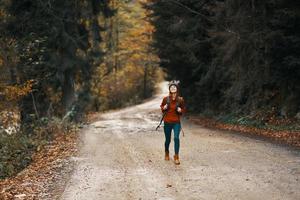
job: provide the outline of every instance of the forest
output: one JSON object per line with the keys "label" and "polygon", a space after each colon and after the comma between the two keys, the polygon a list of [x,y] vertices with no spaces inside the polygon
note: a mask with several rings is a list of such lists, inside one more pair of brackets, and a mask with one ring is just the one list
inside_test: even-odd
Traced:
{"label": "forest", "polygon": [[150,44],[153,27],[148,20],[142,4],[132,4],[128,1],[106,0],[63,1],[57,0],[46,1],[36,0],[2,0],[0,4],[0,109],[1,113],[0,132],[0,178],[13,174],[28,164],[31,159],[31,153],[46,141],[51,140],[54,132],[63,132],[75,123],[80,123],[84,120],[87,113],[105,111],[139,103],[144,99],[151,97],[155,90],[155,83],[162,79],[162,71],[158,67],[158,58]]}
{"label": "forest", "polygon": [[300,1],[282,0],[93,0],[0,0],[0,7],[0,178],[13,176],[29,165],[32,160],[31,155],[54,138],[55,133],[67,132],[75,128],[86,120],[87,115],[138,104],[155,95],[157,83],[166,80],[180,80],[180,93],[186,100],[189,113],[217,119],[225,122],[253,124],[258,126],[268,124],[300,128]]}
{"label": "forest", "polygon": [[146,6],[153,11],[152,22],[156,29],[154,33],[154,45],[157,49],[161,61],[159,65],[168,72],[169,78],[175,78],[181,80],[182,92],[187,99],[193,112],[200,112],[208,116],[216,116],[230,118],[243,116],[249,119],[257,119],[264,122],[276,119],[281,120],[288,119],[300,120],[300,44],[300,5],[298,1],[282,0],[265,0],[261,1],[253,0],[168,0],[157,1],[153,0]]}

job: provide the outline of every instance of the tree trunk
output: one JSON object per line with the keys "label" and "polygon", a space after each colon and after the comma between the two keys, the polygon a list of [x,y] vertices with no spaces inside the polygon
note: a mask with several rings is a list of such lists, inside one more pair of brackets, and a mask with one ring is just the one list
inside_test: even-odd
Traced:
{"label": "tree trunk", "polygon": [[67,112],[71,107],[75,99],[75,95],[74,85],[73,74],[70,70],[66,70],[64,73],[64,80],[62,88],[62,101],[64,108],[65,112]]}

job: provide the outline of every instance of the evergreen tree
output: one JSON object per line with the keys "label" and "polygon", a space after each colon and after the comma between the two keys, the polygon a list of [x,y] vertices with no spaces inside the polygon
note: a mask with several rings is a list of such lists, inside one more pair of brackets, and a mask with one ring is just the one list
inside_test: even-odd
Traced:
{"label": "evergreen tree", "polygon": [[48,116],[50,111],[54,110],[55,114],[64,115],[72,109],[72,117],[81,113],[89,100],[90,80],[94,69],[101,61],[102,56],[100,44],[101,40],[98,20],[99,16],[109,17],[112,15],[106,1],[95,0],[91,1],[64,1],[52,0],[47,2],[35,0],[30,0],[22,1],[13,0],[7,1],[6,8],[10,17],[5,23],[6,34],[5,37],[16,42],[17,57],[18,61],[16,70],[18,82],[20,85],[28,80],[34,80],[33,92],[23,98],[20,102],[21,114],[23,124],[32,121],[32,117],[37,118]]}
{"label": "evergreen tree", "polygon": [[261,1],[249,0],[201,1],[165,0],[163,1],[148,1],[146,8],[153,10],[153,23],[156,28],[155,37],[156,41],[155,45],[159,50],[159,55],[161,59],[161,66],[165,68],[170,75],[170,79],[180,79],[184,87],[184,91],[191,109],[197,112],[204,112],[214,114],[249,114],[253,116],[257,113],[271,111],[278,116],[293,116],[300,111],[299,96],[300,78],[299,65],[299,26],[300,6],[298,2],[279,0],[267,0]]}

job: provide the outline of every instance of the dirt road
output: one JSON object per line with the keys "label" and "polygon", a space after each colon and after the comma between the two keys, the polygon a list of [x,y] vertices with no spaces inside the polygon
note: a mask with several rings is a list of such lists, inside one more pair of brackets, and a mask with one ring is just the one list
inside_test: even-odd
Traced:
{"label": "dirt road", "polygon": [[[85,128],[82,135],[84,143],[80,155],[76,159],[76,167],[61,197],[62,200],[135,200],[193,200],[212,200],[220,199],[225,200],[261,200],[295,200],[300,199],[300,152],[289,148],[269,143],[263,140],[250,138],[228,132],[207,129],[183,120],[183,125],[186,136],[181,138],[181,165],[175,166],[172,161],[165,161],[163,148],[164,136],[162,127],[157,133],[155,129],[160,116],[159,106],[163,96],[167,94],[167,88],[164,82],[162,86],[163,90],[153,99],[143,104],[116,111],[112,111],[101,115],[100,120]],[[174,151],[172,141],[171,145],[172,155]]]}

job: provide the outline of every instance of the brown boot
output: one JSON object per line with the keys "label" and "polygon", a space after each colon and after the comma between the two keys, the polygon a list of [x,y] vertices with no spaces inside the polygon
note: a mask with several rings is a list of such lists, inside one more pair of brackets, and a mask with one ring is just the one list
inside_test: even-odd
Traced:
{"label": "brown boot", "polygon": [[166,161],[170,160],[169,156],[169,152],[166,151],[165,154],[165,159]]}
{"label": "brown boot", "polygon": [[180,163],[178,154],[175,154],[174,157],[174,163],[177,165],[181,164]]}

